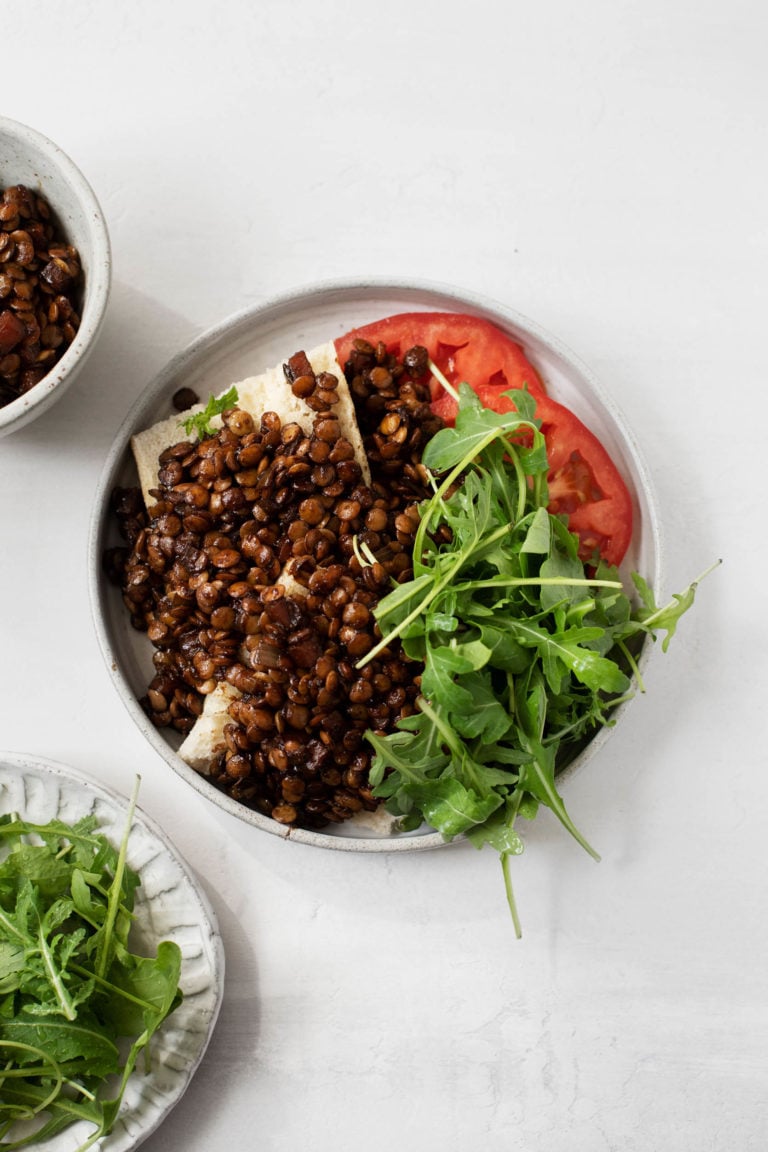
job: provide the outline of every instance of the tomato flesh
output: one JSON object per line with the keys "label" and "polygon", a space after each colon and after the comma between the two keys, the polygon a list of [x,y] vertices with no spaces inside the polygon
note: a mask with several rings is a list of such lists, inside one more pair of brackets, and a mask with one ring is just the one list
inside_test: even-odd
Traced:
{"label": "tomato flesh", "polygon": [[633,527],[632,499],[626,484],[609,454],[595,435],[566,407],[547,397],[537,403],[536,415],[542,420],[541,429],[546,439],[550,470],[548,479],[551,512],[567,512],[569,529],[580,538],[580,556],[588,562],[596,552],[609,564],[620,565],[630,545]]}

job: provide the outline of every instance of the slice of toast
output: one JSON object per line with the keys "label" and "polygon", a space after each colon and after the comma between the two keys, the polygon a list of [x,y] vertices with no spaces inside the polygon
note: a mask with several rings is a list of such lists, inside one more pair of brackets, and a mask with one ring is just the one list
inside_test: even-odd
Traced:
{"label": "slice of toast", "polygon": [[[258,420],[266,412],[275,412],[283,424],[298,423],[306,433],[310,433],[316,413],[300,398],[294,395],[286,378],[281,363],[261,374],[236,383],[238,397],[237,406]],[[197,404],[186,411],[172,416],[133,436],[131,444],[144,500],[147,508],[155,502],[149,492],[158,486],[159,457],[164,450],[187,439],[182,423],[185,417],[203,410],[204,404]],[[342,435],[351,443],[365,483],[370,483],[370,471],[356,419],[353,402],[343,371],[336,358],[334,343],[330,341],[307,354],[315,374],[328,371],[338,378],[337,392],[339,399],[333,410],[341,428]],[[222,421],[220,415],[210,420],[213,428],[221,428]]]}
{"label": "slice of toast", "polygon": [[214,759],[225,747],[224,727],[229,722],[228,705],[241,695],[239,690],[225,682],[220,682],[213,691],[205,697],[202,714],[198,718],[177,752],[185,762],[203,775],[209,775]]}

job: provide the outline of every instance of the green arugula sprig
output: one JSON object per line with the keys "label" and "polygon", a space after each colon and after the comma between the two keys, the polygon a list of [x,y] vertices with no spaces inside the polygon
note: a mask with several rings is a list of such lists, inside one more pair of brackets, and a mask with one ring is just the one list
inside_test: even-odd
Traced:
{"label": "green arugula sprig", "polygon": [[236,386],[232,385],[229,389],[218,398],[210,395],[205,408],[184,418],[180,423],[188,436],[196,433],[199,441],[216,434],[211,422],[213,418],[236,406],[239,398]]}
{"label": "green arugula sprig", "polygon": [[[406,656],[424,663],[418,713],[401,721],[393,734],[366,733],[375,753],[370,776],[375,793],[408,831],[425,821],[449,840],[463,833],[479,848],[488,843],[500,853],[509,905],[518,935],[520,928],[509,872],[509,859],[524,849],[516,824],[518,817],[533,818],[540,804],[547,805],[582,847],[596,859],[600,858],[572,822],[556,786],[556,774],[597,727],[610,724],[613,708],[633,694],[630,676],[638,671],[631,642],[665,628],[665,651],[681,615],[692,605],[697,582],[660,609],[644,579],[632,576],[642,605],[634,610],[615,568],[600,563],[591,575],[578,557],[578,541],[562,519],[547,512],[547,447],[535,416],[535,400],[526,391],[511,392],[517,411],[500,414],[485,408],[469,385],[461,384],[455,427],[442,429],[428,444],[422,461],[431,473],[443,476],[431,499],[422,504],[413,553],[413,578],[382,599],[375,612],[383,638],[358,664],[361,668],[399,637]],[[448,526],[450,542],[437,529]]]}
{"label": "green arugula sprig", "polygon": [[[179,983],[181,956],[178,944],[162,941],[153,959],[129,951],[128,940],[139,877],[126,863],[127,844],[137,798],[134,793],[119,850],[97,831],[97,818],[88,816],[71,826],[57,819],[41,826],[12,815],[0,816],[0,848],[4,854],[0,867],[0,1148],[14,1149],[41,1142],[80,1120],[94,1124],[94,1130],[77,1151],[83,1152],[113,1128],[128,1079],[160,1024],[182,1001]],[[120,1077],[116,1094],[103,1099],[104,1079],[116,1074]],[[117,1043],[122,1036],[132,1040],[123,1060]],[[33,1122],[34,1132],[19,1131],[20,1122]]]}

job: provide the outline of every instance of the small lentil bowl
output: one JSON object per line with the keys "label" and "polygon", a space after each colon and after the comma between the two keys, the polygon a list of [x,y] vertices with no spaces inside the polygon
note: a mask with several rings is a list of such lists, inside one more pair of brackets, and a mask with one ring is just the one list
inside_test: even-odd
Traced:
{"label": "small lentil bowl", "polygon": [[[178,756],[182,737],[171,728],[155,728],[140,704],[153,673],[152,647],[146,632],[135,630],[118,588],[109,580],[103,563],[106,549],[121,542],[111,501],[114,488],[136,486],[137,474],[130,447],[131,436],[174,414],[173,396],[180,388],[189,388],[202,400],[287,358],[300,349],[307,350],[365,323],[403,311],[445,311],[470,314],[489,320],[522,344],[552,394],[584,419],[605,445],[625,478],[632,497],[635,531],[622,571],[640,571],[657,591],[662,587],[662,544],[655,495],[646,466],[616,404],[585,367],[559,341],[508,307],[480,296],[440,284],[371,280],[359,283],[327,282],[250,307],[203,334],[173,359],[145,391],[126,418],[107,459],[96,493],[89,538],[89,580],[92,614],[106,666],[121,699],[142,734],[167,765],[213,805],[257,829],[304,844],[356,852],[404,851],[435,848],[445,844],[440,834],[426,827],[404,834],[351,820],[321,829],[288,826],[232,798]],[[600,729],[559,775],[560,782],[588,763],[615,731],[615,727]],[[645,644],[638,660],[643,669],[654,645]],[[616,709],[616,719],[628,708],[626,702]]]}
{"label": "small lentil bowl", "polygon": [[[90,186],[76,166],[58,145],[28,126],[0,116],[0,202],[4,191],[20,185],[29,190],[33,199],[42,198],[50,215],[57,255],[70,247],[76,250],[76,261],[79,266],[76,303],[78,324],[75,331],[70,331],[64,353],[42,344],[41,364],[47,362],[52,364],[39,381],[12,399],[6,391],[0,409],[0,437],[17,430],[44,412],[61,397],[76,377],[94,345],[106,311],[111,281],[111,258],[109,236],[102,211]],[[0,251],[0,274],[10,263],[21,276],[25,266],[13,256],[5,262]],[[15,323],[8,300],[0,299],[0,312],[5,312],[9,324]],[[9,227],[25,232],[23,217],[16,226],[12,221]],[[11,233],[6,231],[9,240],[3,248],[7,255],[10,250]],[[55,326],[51,345],[61,341]],[[55,293],[49,295],[51,306],[56,299]]]}

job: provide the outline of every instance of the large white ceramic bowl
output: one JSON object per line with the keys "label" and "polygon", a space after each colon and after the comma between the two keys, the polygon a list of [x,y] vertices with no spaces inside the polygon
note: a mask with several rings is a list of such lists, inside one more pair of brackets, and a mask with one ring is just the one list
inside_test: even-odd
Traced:
{"label": "large white ceramic bowl", "polygon": [[71,159],[53,142],[32,128],[0,116],[0,189],[19,184],[27,185],[45,198],[52,210],[66,240],[77,248],[83,267],[83,292],[80,327],[73,342],[47,375],[28,392],[0,408],[0,437],[18,429],[45,411],[62,396],[79,372],[94,345],[106,311],[111,281],[111,257],[108,233],[103,214],[91,187]]}
{"label": "large white ceramic bowl", "polygon": [[[366,851],[423,849],[444,844],[440,834],[426,830],[406,836],[379,836],[356,827],[354,821],[326,831],[291,829],[232,800],[186,764],[176,753],[181,739],[172,731],[155,729],[138,704],[153,674],[151,643],[133,629],[119,591],[108,582],[101,569],[104,549],[120,541],[108,507],[113,487],[136,485],[137,479],[130,450],[130,435],[173,413],[171,395],[184,384],[203,397],[222,391],[231,383],[264,370],[301,348],[310,348],[362,324],[404,311],[451,311],[485,317],[523,344],[554,398],[566,404],[596,433],[622,472],[633,498],[635,525],[633,541],[623,567],[641,572],[657,590],[661,585],[661,548],[659,523],[651,481],[639,451],[612,396],[558,340],[502,304],[443,285],[368,281],[354,284],[331,282],[285,295],[239,313],[201,336],[171,361],[148,387],[124,422],[106,462],[96,496],[89,541],[90,592],[95,625],[107,668],[127,709],[147,739],[168,765],[214,804],[255,827],[292,840],[331,848]],[[600,750],[614,728],[602,728],[559,777],[580,768]],[[640,663],[646,662],[651,646],[646,644]],[[626,705],[616,708],[616,720]]]}

